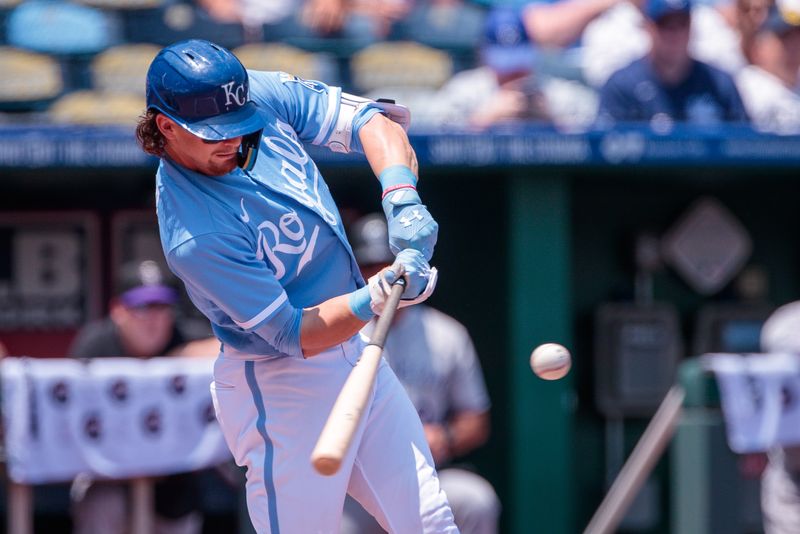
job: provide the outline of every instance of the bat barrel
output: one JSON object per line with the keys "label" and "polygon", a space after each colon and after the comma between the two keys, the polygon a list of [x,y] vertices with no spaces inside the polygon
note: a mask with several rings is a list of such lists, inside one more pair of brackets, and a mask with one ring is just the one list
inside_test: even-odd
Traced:
{"label": "bat barrel", "polygon": [[370,342],[364,349],[358,362],[351,371],[336,400],[311,455],[311,463],[317,472],[326,476],[334,475],[339,471],[342,461],[347,454],[364,413],[374,382],[380,362],[384,343],[396,310],[405,287],[405,280],[401,278],[393,286],[382,313],[377,322]]}

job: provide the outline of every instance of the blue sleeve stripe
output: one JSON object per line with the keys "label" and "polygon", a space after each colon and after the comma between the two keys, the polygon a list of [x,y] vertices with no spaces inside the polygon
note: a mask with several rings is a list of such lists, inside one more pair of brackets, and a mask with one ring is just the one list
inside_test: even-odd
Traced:
{"label": "blue sleeve stripe", "polygon": [[312,142],[313,145],[320,145],[327,139],[335,116],[336,116],[339,106],[341,89],[336,87],[330,87],[328,93],[328,100],[326,114],[317,136],[316,136]]}
{"label": "blue sleeve stripe", "polygon": [[277,299],[255,316],[249,320],[244,322],[234,321],[238,326],[246,330],[253,328],[262,322],[287,301],[287,296],[284,291]]}

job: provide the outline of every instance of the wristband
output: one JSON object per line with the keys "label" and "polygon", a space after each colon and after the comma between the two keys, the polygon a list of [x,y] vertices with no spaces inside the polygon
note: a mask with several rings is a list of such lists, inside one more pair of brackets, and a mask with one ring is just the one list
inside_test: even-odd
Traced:
{"label": "wristband", "polygon": [[383,197],[389,192],[405,187],[415,189],[418,180],[410,168],[404,165],[393,165],[383,170],[380,174],[378,178],[383,190]]}
{"label": "wristband", "polygon": [[348,303],[351,311],[356,317],[363,321],[369,321],[376,314],[372,311],[371,304],[371,297],[368,286],[364,286],[355,291],[351,292],[349,295]]}

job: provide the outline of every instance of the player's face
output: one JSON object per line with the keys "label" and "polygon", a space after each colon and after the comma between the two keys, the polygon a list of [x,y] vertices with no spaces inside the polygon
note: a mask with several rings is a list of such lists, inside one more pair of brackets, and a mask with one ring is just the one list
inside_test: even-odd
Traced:
{"label": "player's face", "polygon": [[172,335],[174,320],[174,311],[172,306],[167,304],[153,304],[136,307],[129,307],[118,303],[112,307],[111,314],[112,319],[116,325],[120,336],[127,351],[133,356],[144,358],[163,355]]}
{"label": "player's face", "polygon": [[171,158],[181,165],[193,171],[209,176],[223,176],[236,168],[238,151],[242,141],[242,136],[220,141],[206,141],[189,132],[166,116],[159,115],[157,119],[159,128],[167,141],[165,148]]}

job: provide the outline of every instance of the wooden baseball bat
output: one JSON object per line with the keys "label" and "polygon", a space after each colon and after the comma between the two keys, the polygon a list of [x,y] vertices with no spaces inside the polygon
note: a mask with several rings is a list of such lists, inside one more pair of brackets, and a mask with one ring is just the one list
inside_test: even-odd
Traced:
{"label": "wooden baseball bat", "polygon": [[318,473],[327,476],[336,474],[352,443],[354,435],[363,416],[374,382],[388,331],[405,287],[405,280],[401,277],[393,284],[391,292],[386,302],[382,313],[378,319],[369,343],[363,350],[358,362],[351,371],[336,400],[311,455],[311,462]]}

